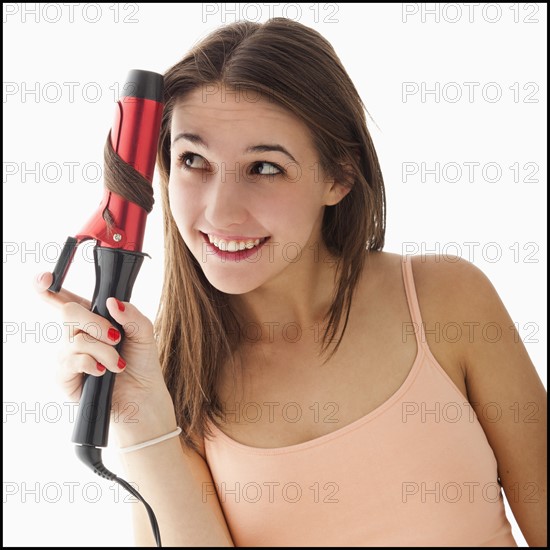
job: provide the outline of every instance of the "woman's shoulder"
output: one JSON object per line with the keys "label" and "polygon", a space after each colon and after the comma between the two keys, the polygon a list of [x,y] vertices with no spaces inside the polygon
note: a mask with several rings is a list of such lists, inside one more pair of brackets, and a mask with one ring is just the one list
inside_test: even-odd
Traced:
{"label": "woman's shoulder", "polygon": [[489,326],[493,327],[496,319],[500,320],[499,333],[508,330],[508,316],[496,290],[487,276],[476,266],[467,260],[458,256],[438,255],[427,255],[405,256],[395,253],[379,251],[368,254],[367,270],[373,283],[371,297],[376,288],[384,289],[384,295],[391,295],[389,306],[395,305],[404,292],[403,271],[403,261],[410,262],[415,295],[418,303],[422,322],[426,333],[426,341],[436,359],[457,383],[466,376],[467,368],[473,353],[478,353],[480,348],[488,341],[484,336]]}
{"label": "woman's shoulder", "polygon": [[504,306],[494,286],[482,270],[469,261],[459,256],[441,255],[426,255],[406,256],[391,252],[377,251],[369,252],[365,272],[375,287],[386,288],[388,293],[403,288],[403,264],[405,260],[411,265],[413,283],[423,322],[439,323],[441,327],[448,323],[457,325],[464,330],[468,330],[468,323],[475,323],[501,316]]}
{"label": "woman's shoulder", "polygon": [[417,293],[424,296],[424,301],[432,302],[436,305],[458,308],[463,309],[472,305],[479,307],[479,300],[490,293],[489,300],[493,299],[495,291],[493,285],[483,271],[468,260],[458,256],[432,254],[426,255],[405,256],[397,253],[382,251],[370,251],[367,255],[366,269],[369,273],[371,280],[385,281],[403,277],[403,262],[411,262],[414,285]]}

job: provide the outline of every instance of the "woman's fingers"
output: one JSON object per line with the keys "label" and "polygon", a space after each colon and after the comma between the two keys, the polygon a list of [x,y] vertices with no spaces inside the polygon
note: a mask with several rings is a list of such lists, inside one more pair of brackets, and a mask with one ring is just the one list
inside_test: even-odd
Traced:
{"label": "woman's fingers", "polygon": [[58,381],[65,383],[68,379],[72,379],[74,375],[87,374],[94,376],[102,376],[107,370],[105,366],[97,361],[93,356],[82,353],[60,355],[59,366]]}
{"label": "woman's fingers", "polygon": [[106,302],[107,309],[114,320],[121,325],[124,331],[125,339],[131,342],[142,344],[150,344],[154,339],[153,325],[149,319],[138,310],[135,306],[128,302],[123,302],[113,297],[109,297]]}
{"label": "woman's fingers", "polygon": [[121,333],[110,321],[106,319],[75,302],[68,302],[61,305],[61,311],[63,322],[63,326],[67,341],[71,343],[77,335],[84,333],[88,341],[98,341],[113,346],[119,343],[121,338]]}
{"label": "woman's fingers", "polygon": [[45,301],[55,306],[60,307],[64,304],[70,302],[74,302],[89,310],[91,307],[91,302],[69,291],[62,288],[57,294],[47,290],[53,282],[53,274],[50,272],[42,272],[35,277],[34,284],[35,289]]}
{"label": "woman's fingers", "polygon": [[[49,272],[39,273],[34,282],[34,287],[44,300],[62,310],[64,321],[69,329],[68,337],[73,337],[80,331],[88,332],[92,336],[99,340],[112,345],[118,343],[120,339],[117,329],[109,322],[98,315],[91,312],[91,302],[65,289],[61,289],[59,293],[55,293],[48,291],[53,281],[53,274]],[[106,304],[110,314],[123,328],[125,333],[125,338],[138,343],[150,343],[153,339],[153,326],[150,320],[145,316],[134,306],[128,302],[123,302],[112,297],[107,300]]]}
{"label": "woman's fingers", "polygon": [[85,373],[97,376],[102,374],[106,369],[116,373],[122,372],[126,366],[126,362],[119,354],[114,347],[105,344],[95,339],[85,332],[77,333],[68,347],[66,353],[62,355],[61,362],[66,370],[73,373]]}
{"label": "woman's fingers", "polygon": [[58,308],[61,314],[64,339],[63,349],[58,358],[58,367],[56,371],[57,382],[71,399],[78,400],[81,394],[84,375],[104,376],[108,370],[114,373],[126,373],[117,385],[120,393],[123,380],[126,388],[139,385],[141,391],[149,384],[153,387],[163,380],[158,366],[158,356],[152,322],[132,304],[111,297],[106,300],[107,318],[91,311],[91,302],[67,290],[61,289],[59,293],[53,293],[48,290],[53,281],[53,274],[48,271],[37,276],[34,282],[35,289],[44,300]]}

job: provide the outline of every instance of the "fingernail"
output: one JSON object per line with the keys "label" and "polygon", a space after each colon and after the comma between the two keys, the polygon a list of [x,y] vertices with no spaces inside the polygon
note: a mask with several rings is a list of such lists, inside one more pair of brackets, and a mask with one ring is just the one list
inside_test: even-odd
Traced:
{"label": "fingernail", "polygon": [[96,362],[96,366],[98,371],[102,372],[106,370],[106,367],[100,363],[98,362]]}
{"label": "fingernail", "polygon": [[115,298],[117,305],[119,310],[123,312],[124,310],[125,312],[125,308],[124,304],[117,299]]}
{"label": "fingernail", "polygon": [[108,333],[108,338],[113,341],[115,341],[119,339],[120,335],[119,331],[113,328],[109,328]]}
{"label": "fingernail", "polygon": [[126,365],[126,364],[125,360],[120,357],[118,361],[117,365],[119,369],[124,369]]}
{"label": "fingernail", "polygon": [[36,278],[36,280],[37,284],[41,284],[40,283],[46,274],[43,272],[39,274],[38,274]]}

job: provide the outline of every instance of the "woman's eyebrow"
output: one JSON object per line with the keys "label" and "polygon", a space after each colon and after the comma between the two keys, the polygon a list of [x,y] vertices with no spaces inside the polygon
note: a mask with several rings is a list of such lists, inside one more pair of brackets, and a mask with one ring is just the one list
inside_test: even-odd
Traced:
{"label": "woman's eyebrow", "polygon": [[172,146],[180,139],[185,139],[189,141],[194,144],[204,146],[202,147],[208,148],[208,144],[199,135],[190,133],[183,132],[177,135],[172,142]]}
{"label": "woman's eyebrow", "polygon": [[[291,153],[284,147],[278,144],[260,144],[248,147],[245,151],[245,153],[253,153],[274,151],[283,153],[290,158],[293,162],[297,162]],[[209,148],[207,143],[200,135],[184,132],[179,134],[173,139],[172,146],[180,139],[184,139],[196,145],[199,145],[205,148]]]}
{"label": "woman's eyebrow", "polygon": [[286,148],[281,145],[277,144],[262,144],[253,146],[247,148],[245,152],[248,153],[266,152],[273,151],[281,152],[290,158],[293,162],[298,163],[295,159]]}

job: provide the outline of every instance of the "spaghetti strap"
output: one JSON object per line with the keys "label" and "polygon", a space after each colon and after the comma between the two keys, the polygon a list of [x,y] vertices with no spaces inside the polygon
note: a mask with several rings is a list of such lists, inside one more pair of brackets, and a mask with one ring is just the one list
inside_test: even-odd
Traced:
{"label": "spaghetti strap", "polygon": [[[412,267],[412,257],[404,255],[402,259],[402,264],[403,278],[406,296],[410,314],[418,347],[424,349],[426,345],[426,337],[415,286]],[[404,334],[410,334],[410,331],[404,331]]]}

